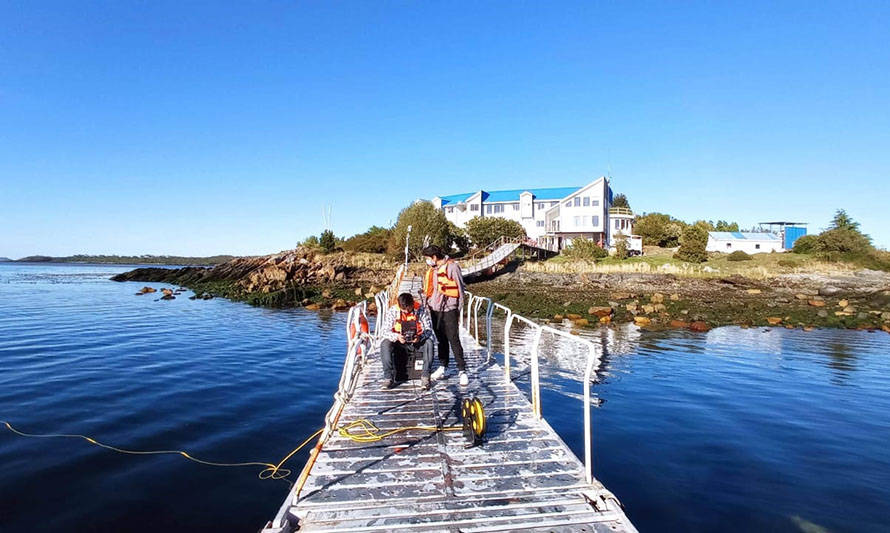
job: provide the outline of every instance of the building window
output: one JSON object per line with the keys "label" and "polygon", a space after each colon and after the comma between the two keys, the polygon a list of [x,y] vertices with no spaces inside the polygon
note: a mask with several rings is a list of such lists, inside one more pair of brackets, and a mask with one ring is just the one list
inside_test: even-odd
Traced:
{"label": "building window", "polygon": [[583,206],[589,206],[590,204],[590,198],[588,197],[583,197]]}
{"label": "building window", "polygon": [[576,207],[580,206],[580,197],[575,197],[573,200],[573,205]]}
{"label": "building window", "polygon": [[565,207],[571,207],[571,201],[567,201],[566,203],[565,201]]}
{"label": "building window", "polygon": [[620,229],[621,224],[620,226],[621,221],[617,219],[616,218],[614,226],[616,230]]}
{"label": "building window", "polygon": [[543,221],[536,221],[536,227],[543,227],[545,226],[545,222]]}
{"label": "building window", "polygon": [[755,249],[759,249],[758,250],[760,249],[760,244],[755,244]]}
{"label": "building window", "polygon": [[477,204],[471,204],[470,206],[470,210],[473,211],[478,211],[479,209],[479,205]]}
{"label": "building window", "polygon": [[558,203],[558,202],[551,202],[550,205],[550,207],[554,207],[559,204]]}
{"label": "building window", "polygon": [[503,213],[504,211],[504,206],[503,204],[493,205],[494,210],[493,208],[494,213]]}
{"label": "building window", "polygon": [[576,227],[580,227],[582,224],[582,217],[579,216],[575,216],[574,219],[574,224]]}
{"label": "building window", "polygon": [[492,210],[492,206],[490,205],[486,205],[485,213],[487,214],[491,214]]}
{"label": "building window", "polygon": [[453,212],[453,208],[451,207],[447,207],[446,209],[447,213],[451,213]]}
{"label": "building window", "polygon": [[597,227],[595,226],[599,226],[599,216],[593,216],[592,219],[592,226]]}
{"label": "building window", "polygon": [[518,203],[513,203],[512,206],[514,211],[518,211],[520,208],[520,204]]}
{"label": "building window", "polygon": [[592,202],[592,206],[594,207],[598,207],[600,205],[599,200],[593,200]]}
{"label": "building window", "polygon": [[540,210],[543,209],[544,209],[544,203],[538,203],[536,207]]}
{"label": "building window", "polygon": [[726,243],[726,248],[731,248],[731,243]]}

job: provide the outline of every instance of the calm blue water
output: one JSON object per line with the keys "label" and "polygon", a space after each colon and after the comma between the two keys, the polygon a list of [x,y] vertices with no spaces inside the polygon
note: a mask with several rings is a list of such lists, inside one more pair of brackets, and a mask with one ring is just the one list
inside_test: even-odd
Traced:
{"label": "calm blue water", "polygon": [[[592,335],[606,350],[604,369],[594,390],[603,403],[594,413],[595,473],[625,503],[629,515],[642,531],[816,531],[816,525],[834,531],[876,531],[890,528],[890,334],[861,332],[718,329],[702,335],[683,332],[645,333],[629,328]],[[344,345],[343,315],[289,310],[265,310],[223,300],[191,301],[183,295],[173,301],[154,301],[157,295],[133,296],[142,283],[113,283],[106,278],[129,267],[110,266],[0,264],[0,416],[25,431],[85,433],[117,446],[141,449],[182,448],[199,457],[220,461],[276,461],[320,425],[338,381]],[[219,469],[193,464],[175,456],[132,457],[108,452],[80,441],[24,439],[0,428],[0,530],[133,531],[255,531],[275,513],[288,488],[283,482],[257,480],[257,469]],[[574,372],[555,369],[577,364],[570,353],[560,353],[545,362],[543,408],[549,421],[578,453],[582,451],[580,386]],[[303,452],[292,460],[299,470],[307,455]]]}

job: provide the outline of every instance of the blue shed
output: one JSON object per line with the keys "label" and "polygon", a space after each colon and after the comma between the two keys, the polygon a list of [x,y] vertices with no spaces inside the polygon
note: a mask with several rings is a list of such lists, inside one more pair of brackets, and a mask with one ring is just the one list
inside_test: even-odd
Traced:
{"label": "blue shed", "polygon": [[784,228],[784,248],[789,251],[793,246],[794,242],[799,238],[807,234],[807,228],[802,226],[788,226]]}

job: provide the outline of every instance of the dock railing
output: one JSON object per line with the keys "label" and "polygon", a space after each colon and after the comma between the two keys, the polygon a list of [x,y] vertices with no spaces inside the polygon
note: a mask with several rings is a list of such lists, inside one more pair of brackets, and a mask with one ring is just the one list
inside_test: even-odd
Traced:
{"label": "dock railing", "polygon": [[510,333],[514,322],[521,322],[535,331],[530,352],[530,364],[531,370],[530,379],[531,401],[534,414],[539,419],[543,418],[541,402],[539,362],[542,338],[545,334],[565,339],[585,347],[587,358],[583,382],[584,414],[584,459],[587,483],[591,483],[593,478],[592,451],[592,430],[590,400],[590,385],[594,364],[597,359],[596,345],[589,340],[581,338],[576,335],[537,323],[527,318],[512,312],[510,308],[494,302],[489,298],[475,295],[465,290],[465,301],[460,314],[460,325],[480,346],[479,325],[478,321],[480,309],[484,303],[487,309],[484,314],[485,328],[485,347],[491,359],[492,323],[493,310],[498,309],[506,314],[503,343],[504,353],[504,369],[505,383],[510,383],[512,379],[510,371],[511,364]]}

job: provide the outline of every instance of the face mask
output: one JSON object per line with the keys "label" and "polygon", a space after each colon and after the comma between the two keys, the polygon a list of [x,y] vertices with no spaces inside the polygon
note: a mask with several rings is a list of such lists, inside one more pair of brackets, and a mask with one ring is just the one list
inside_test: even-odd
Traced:
{"label": "face mask", "polygon": [[426,261],[427,265],[431,267],[437,266],[436,265],[436,261],[431,258],[427,258]]}

